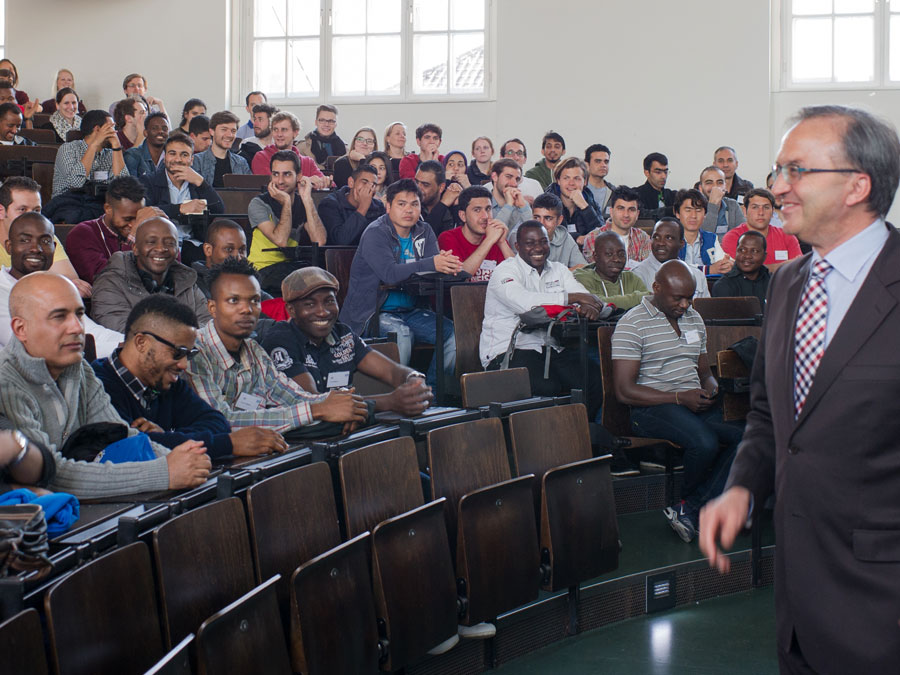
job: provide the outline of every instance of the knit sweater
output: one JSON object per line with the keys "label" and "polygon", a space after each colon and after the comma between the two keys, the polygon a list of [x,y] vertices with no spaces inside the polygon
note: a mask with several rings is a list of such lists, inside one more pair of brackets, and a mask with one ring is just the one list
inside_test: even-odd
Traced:
{"label": "knit sweater", "polygon": [[613,304],[618,308],[627,310],[637,306],[648,292],[642,280],[632,272],[626,271],[621,272],[617,281],[611,282],[601,278],[595,271],[595,265],[593,264],[574,271],[575,279],[579,282],[590,292],[596,295],[605,302]]}
{"label": "knit sweater", "polygon": [[[51,489],[70,493],[80,498],[98,498],[154,490],[165,490],[170,485],[166,457],[170,450],[151,441],[156,460],[120,463],[78,461],[65,458],[57,451],[70,434],[84,425],[97,422],[116,422],[124,424],[88,363],[83,360],[66,368],[54,382],[44,360],[30,356],[18,339],[12,339],[0,353],[0,411],[18,428],[30,438],[44,444],[53,452],[57,467],[57,475],[50,485]],[[129,426],[128,436],[137,435],[137,431]]]}

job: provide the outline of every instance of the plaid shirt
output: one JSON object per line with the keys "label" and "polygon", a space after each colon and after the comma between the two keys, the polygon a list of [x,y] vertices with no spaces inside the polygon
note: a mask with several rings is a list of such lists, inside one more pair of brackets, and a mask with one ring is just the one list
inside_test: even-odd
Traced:
{"label": "plaid shirt", "polygon": [[158,396],[159,392],[143,385],[138,378],[129,371],[122,363],[118,357],[122,349],[115,349],[110,357],[110,362],[119,377],[144,410],[148,409],[150,405]]}
{"label": "plaid shirt", "polygon": [[[650,237],[642,230],[634,225],[629,232],[629,241],[626,252],[629,262],[634,261],[639,262],[645,260],[650,254]],[[586,235],[582,245],[584,255],[589,264],[594,262],[594,246],[595,240],[599,233],[611,230],[611,224],[608,220],[603,226],[592,231]],[[625,268],[630,268],[629,264]]]}
{"label": "plaid shirt", "polygon": [[[313,422],[310,404],[322,401],[327,395],[309,394],[293,381],[277,370],[269,355],[252,339],[244,340],[240,354],[240,361],[235,361],[222,342],[214,326],[214,321],[210,321],[199,330],[196,345],[201,351],[190,363],[185,376],[201,398],[225,415],[233,427],[263,426],[281,432],[290,430]],[[262,404],[257,410],[243,410],[236,407],[239,398],[242,393],[258,396]]]}
{"label": "plaid shirt", "polygon": [[[52,196],[55,197],[69,190],[82,187],[90,179],[81,161],[88,148],[87,144],[83,139],[65,143],[60,146],[56,157],[53,176]],[[104,171],[108,173],[107,182],[117,177],[129,175],[127,168],[123,166],[122,172],[116,175],[112,174],[113,152],[110,148],[104,148],[95,154],[91,172]]]}

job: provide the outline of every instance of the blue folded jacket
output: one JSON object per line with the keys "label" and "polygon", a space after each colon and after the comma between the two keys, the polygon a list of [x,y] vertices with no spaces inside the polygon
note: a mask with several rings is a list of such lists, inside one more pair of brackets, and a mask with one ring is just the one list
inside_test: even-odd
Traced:
{"label": "blue folded jacket", "polygon": [[80,514],[80,506],[76,497],[67,493],[53,493],[43,496],[39,496],[30,490],[22,488],[0,494],[0,506],[31,503],[37,504],[42,507],[47,525],[48,534],[51,538],[66,533],[78,519]]}

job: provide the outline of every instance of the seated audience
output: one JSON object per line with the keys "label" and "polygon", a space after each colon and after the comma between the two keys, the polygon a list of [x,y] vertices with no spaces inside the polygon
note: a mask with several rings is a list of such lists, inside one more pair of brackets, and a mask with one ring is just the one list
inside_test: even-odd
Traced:
{"label": "seated audience", "polygon": [[613,232],[607,231],[597,235],[594,245],[594,263],[574,271],[574,278],[589,292],[595,295],[605,303],[613,304],[617,309],[627,310],[637,305],[648,292],[646,287],[637,275],[624,269],[627,259],[625,248],[619,236]]}
{"label": "seated audience", "polygon": [[251,117],[245,124],[241,125],[236,134],[236,138],[242,141],[247,138],[253,137],[255,134],[253,119],[253,110],[258,105],[267,104],[267,96],[262,91],[252,91],[245,98],[245,110]]}
{"label": "seated audience", "polygon": [[322,200],[318,207],[318,214],[327,232],[327,241],[332,244],[341,245],[358,245],[361,234],[369,224],[386,213],[384,204],[375,197],[376,183],[378,172],[373,166],[360,163],[348,179],[348,184],[334,191]]}
{"label": "seated audience", "polygon": [[261,344],[271,355],[276,368],[311,393],[325,393],[330,390],[350,387],[355,372],[359,371],[393,387],[390,393],[365,397],[375,402],[375,411],[393,411],[405,416],[417,416],[427,408],[433,398],[422,374],[399,364],[367,346],[348,326],[338,321],[339,308],[336,295],[340,285],[333,275],[318,267],[307,267],[293,272],[282,283],[282,294],[290,320],[277,322],[266,333]]}
{"label": "seated audience", "polygon": [[197,273],[189,267],[177,261],[180,250],[176,227],[168,220],[161,217],[154,217],[144,221],[137,226],[133,251],[113,253],[107,266],[96,278],[92,300],[91,315],[96,321],[113,330],[123,331],[130,311],[143,298],[156,292],[171,295],[193,309],[201,323],[205,324],[211,318],[206,306],[206,299],[196,285]]}
{"label": "seated audience", "polygon": [[258,175],[266,175],[270,173],[272,157],[278,152],[289,151],[297,156],[300,167],[297,173],[298,177],[307,177],[311,179],[313,188],[322,189],[330,186],[331,180],[323,175],[313,159],[300,154],[299,150],[293,144],[295,138],[300,130],[300,123],[298,118],[290,112],[282,111],[273,116],[270,121],[272,133],[271,143],[253,157],[252,172]]}
{"label": "seated audience", "polygon": [[191,98],[184,104],[182,112],[182,117],[178,127],[179,130],[186,135],[190,134],[189,122],[194,117],[207,114],[207,108],[205,102],[198,98]]}
{"label": "seated audience", "polygon": [[280,293],[281,280],[290,272],[300,265],[280,251],[265,250],[280,247],[306,246],[314,242],[323,246],[327,240],[327,233],[319,217],[312,195],[313,184],[310,178],[300,176],[301,157],[292,151],[280,151],[270,157],[270,171],[271,179],[267,190],[251,201],[248,207],[248,218],[253,231],[249,260],[257,268],[262,289],[273,295]]}
{"label": "seated audience", "polygon": [[[124,97],[137,97],[147,102],[149,108],[148,112],[161,112],[167,114],[163,101],[147,93],[147,88],[148,84],[146,78],[137,73],[133,73],[126,76],[123,81],[123,87]],[[116,103],[112,103],[109,111],[111,116]]]}
{"label": "seated audience", "polygon": [[3,78],[9,75],[9,71],[0,69],[0,104],[10,103],[16,106],[17,110],[22,114],[24,127],[29,129],[33,128],[33,119],[35,114],[43,112],[40,103],[36,100],[32,101],[28,101],[23,105],[17,102],[17,95],[23,92],[17,92],[9,80]]}
{"label": "seated audience", "polygon": [[[54,88],[55,94],[64,88],[69,88],[74,90],[75,86],[74,77],[71,71],[67,69],[60,69],[57,74],[55,81]],[[54,96],[42,102],[43,113],[52,115],[57,109],[57,102]],[[77,111],[79,115],[84,115],[87,111],[83,101],[79,100]]]}
{"label": "seated audience", "polygon": [[456,226],[456,219],[453,214],[453,206],[457,200],[461,189],[458,184],[453,186],[448,191],[443,167],[438,161],[428,160],[419,164],[415,174],[415,182],[421,194],[421,217],[431,228],[435,235],[439,234]]}
{"label": "seated audience", "polygon": [[685,244],[679,252],[678,258],[698,268],[705,274],[725,274],[733,267],[733,259],[723,251],[715,234],[702,230],[701,226],[705,216],[707,205],[707,199],[701,192],[695,189],[681,190],[676,194],[673,210],[684,227]]}
{"label": "seated audience", "polygon": [[726,196],[736,201],[740,204],[744,203],[743,196],[748,192],[754,188],[753,183],[742,178],[735,173],[739,165],[735,149],[729,146],[720,146],[714,153],[714,159],[713,163],[723,172],[726,182]]}
{"label": "seated audience", "polygon": [[702,229],[708,232],[713,232],[720,241],[726,233],[745,221],[745,217],[738,202],[726,196],[724,173],[718,167],[710,166],[702,171],[700,175],[699,188],[708,201],[706,214],[702,224]]}
{"label": "seated audience", "polygon": [[96,219],[82,222],[71,229],[66,238],[65,247],[72,265],[80,278],[92,284],[97,274],[105,268],[112,254],[119,251],[132,251],[134,227],[144,219],[156,214],[154,209],[144,207],[145,189],[141,182],[129,175],[111,181],[105,196],[103,215]]}
{"label": "seated audience", "polygon": [[802,255],[799,242],[796,236],[786,233],[781,227],[771,224],[775,206],[775,196],[767,190],[755,187],[744,195],[744,203],[747,221],[727,233],[722,240],[722,247],[728,254],[734,255],[739,237],[750,230],[757,231],[765,237],[767,243],[765,263],[771,271],[786,262]]}
{"label": "seated audience", "polygon": [[542,190],[546,190],[554,180],[554,172],[565,152],[565,141],[559,133],[550,130],[542,138],[541,152],[543,159],[539,161],[525,173],[526,177],[534,179],[540,183]]}
{"label": "seated audience", "polygon": [[462,269],[471,275],[471,281],[487,281],[499,263],[515,255],[506,239],[508,230],[503,222],[492,217],[491,195],[488,190],[480,186],[470,186],[461,192],[457,205],[459,217],[463,224],[459,227],[442,232],[438,237],[438,246],[441,251],[448,251],[462,261]]}
{"label": "seated audience", "polygon": [[35,142],[18,135],[19,130],[22,128],[23,122],[22,113],[19,106],[14,102],[7,101],[0,103],[0,145],[18,145],[35,146]]}
{"label": "seated audience", "polygon": [[[488,284],[484,310],[484,318],[479,349],[481,362],[487,371],[506,367],[528,367],[533,395],[552,396],[583,386],[581,365],[578,350],[565,348],[544,330],[518,333],[507,365],[503,363],[521,315],[538,305],[576,305],[578,313],[593,319],[599,318],[604,308],[603,303],[584,288],[564,265],[548,260],[550,248],[547,232],[538,222],[529,220],[519,226],[516,241],[517,255],[502,262],[494,271]],[[602,401],[602,384],[598,365],[589,362],[588,416],[592,420],[597,417]],[[549,374],[545,378],[545,369],[549,357]]]}
{"label": "seated audience", "polygon": [[256,154],[272,142],[270,120],[279,111],[276,107],[265,104],[259,104],[254,106],[251,119],[253,131],[251,135],[243,139],[239,147],[239,153],[250,165]]}
{"label": "seated audience", "polygon": [[598,207],[594,201],[592,192],[586,188],[587,168],[583,161],[576,157],[568,157],[559,161],[554,170],[554,182],[547,188],[548,192],[560,197],[564,207],[564,214],[567,225],[567,230],[580,246],[583,243],[586,234],[604,225],[599,216]]}
{"label": "seated audience", "polygon": [[191,264],[192,269],[197,273],[197,286],[208,300],[210,298],[209,283],[210,270],[213,266],[221,264],[227,258],[235,257],[243,259],[247,259],[247,243],[244,229],[235,221],[224,218],[216,218],[206,230],[206,238],[202,248],[204,259],[196,261]]}
{"label": "seated audience", "polygon": [[189,125],[190,137],[193,142],[193,149],[195,154],[199,154],[208,150],[212,144],[212,138],[209,123],[209,118],[205,115],[197,115],[190,120]]}
{"label": "seated audience", "polygon": [[[549,192],[540,194],[533,202],[532,207],[534,220],[543,225],[547,231],[550,244],[549,261],[561,263],[572,270],[582,267],[587,263],[574,239],[570,236],[564,223],[564,209],[562,201],[555,195]],[[515,245],[518,225],[507,234],[507,240],[511,247]]]}
{"label": "seated audience", "polygon": [[462,151],[454,150],[446,154],[442,163],[445,173],[445,180],[448,186],[452,184],[459,185],[462,190],[471,185],[467,175],[468,161],[466,156]]}
{"label": "seated audience", "polygon": [[256,329],[260,314],[260,287],[251,264],[245,260],[230,258],[212,269],[209,281],[211,296],[209,303],[212,320],[198,331],[197,340],[198,355],[190,362],[186,376],[197,393],[212,406],[224,414],[233,427],[263,427],[282,433],[320,420],[354,425],[367,419],[367,407],[362,398],[346,390],[331,391],[326,395],[312,395],[278,370],[266,351],[250,337]]}
{"label": "seated audience", "polygon": [[20,431],[14,429],[7,418],[0,417],[0,495],[23,486],[33,486],[37,488],[47,488],[56,475],[56,464],[52,453],[42,444],[33,441]]}
{"label": "seated audience", "polygon": [[767,243],[765,235],[758,230],[750,229],[745,232],[739,237],[735,257],[735,263],[733,269],[716,282],[711,289],[712,297],[734,297],[755,296],[760,300],[760,304],[764,308],[771,273],[764,263],[767,255]]}
{"label": "seated audience", "polygon": [[[82,357],[84,338],[84,307],[77,291],[67,279],[49,272],[35,272],[18,282],[9,295],[13,338],[0,353],[0,378],[5,384],[0,390],[0,411],[29,438],[45,445],[54,453],[57,472],[50,489],[71,493],[80,498],[97,498],[148,491],[194,487],[206,481],[211,464],[202,443],[192,440],[171,450],[150,441],[155,460],[118,463],[77,461],[63,457],[58,451],[68,436],[84,425],[105,422],[124,424],[89,365]],[[128,437],[136,435],[137,429],[127,428]]]}
{"label": "seated audience", "polygon": [[[313,158],[317,165],[321,169],[325,168],[325,163],[328,157],[341,157],[348,153],[343,140],[336,134],[337,110],[333,105],[321,104],[316,109],[315,129],[307,134],[298,145],[298,149],[303,155]],[[373,148],[369,148],[366,154],[377,147],[377,141]],[[352,141],[351,145],[355,145]]]}
{"label": "seated audience", "polygon": [[401,178],[414,178],[420,163],[433,160],[441,163],[444,157],[438,153],[442,138],[442,128],[433,123],[426,123],[419,126],[416,130],[416,142],[419,148],[419,153],[408,153],[400,160],[397,175]]}
{"label": "seated audience", "polygon": [[[646,288],[651,288],[657,273],[663,263],[678,258],[678,253],[685,244],[683,225],[676,218],[667,216],[662,218],[655,224],[651,238],[651,255],[632,270],[643,282]],[[695,297],[710,297],[706,277],[699,269],[693,266],[687,266],[695,281]]]}
{"label": "seated audience", "polygon": [[113,110],[113,117],[117,130],[117,136],[123,150],[128,150],[139,142],[143,137],[145,119],[149,112],[149,104],[145,104],[144,99],[128,97],[118,102]]}
{"label": "seated audience", "polygon": [[487,136],[479,136],[473,142],[471,150],[472,152],[472,159],[467,168],[467,176],[471,185],[481,185],[490,182],[490,172],[494,149],[492,142]]}
{"label": "seated audience", "polygon": [[67,141],[68,131],[80,130],[82,118],[78,113],[80,101],[77,94],[73,89],[66,87],[59,90],[56,95],[54,110],[50,115],[49,121],[44,124],[39,128],[49,129],[54,132],[56,142],[61,144]]}
{"label": "seated audience", "polygon": [[364,162],[367,155],[378,148],[376,133],[373,128],[367,126],[359,128],[352,138],[349,150],[335,161],[333,171],[333,181],[337,188],[347,187],[349,176]]}
{"label": "seated audience", "polygon": [[643,230],[636,226],[640,213],[640,197],[635,189],[625,186],[619,186],[614,189],[609,201],[610,205],[610,219],[599,228],[588,233],[583,242],[584,257],[590,262],[594,260],[594,241],[601,232],[611,231],[619,237],[626,249],[627,258],[626,269],[632,269],[650,256],[650,237]]}
{"label": "seated audience", "polygon": [[[41,188],[33,179],[21,176],[10,176],[0,186],[0,242],[5,242],[9,237],[9,227],[18,216],[31,211],[40,213],[42,209]],[[83,297],[91,297],[91,283],[80,279],[58,238],[54,235],[55,250],[53,256],[50,271],[63,275],[74,283]],[[0,265],[9,266],[11,262],[10,256],[0,247]]]}
{"label": "seated audience", "polygon": [[139,178],[155,172],[162,162],[166,142],[169,136],[169,120],[163,113],[150,113],[144,123],[144,139],[142,143],[125,151],[123,156],[130,175]]}
{"label": "seated audience", "polygon": [[[520,139],[514,138],[507,141],[501,146],[500,153],[500,159],[513,159],[521,168],[524,173],[527,160],[527,151],[525,146]],[[518,186],[525,198],[526,202],[530,205],[537,196],[544,193],[544,189],[538,181],[528,176],[523,176],[521,181]],[[492,183],[488,182],[483,185],[490,190],[492,190]]]}
{"label": "seated audience", "polygon": [[[420,220],[421,193],[413,180],[401,179],[389,186],[387,194],[387,213],[366,227],[351,266],[347,297],[339,317],[357,334],[369,333],[383,336],[390,332],[396,332],[401,363],[409,365],[413,342],[436,344],[435,314],[428,308],[428,297],[416,297],[398,288],[388,290],[383,286],[397,286],[418,272],[440,272],[446,274],[456,274],[463,268],[458,256],[439,250],[434,232],[428,225]],[[452,321],[446,320],[443,324],[444,369],[447,377],[454,377],[456,352]],[[428,383],[436,382],[436,366],[433,358],[428,371]],[[379,320],[378,325],[369,325],[377,311]]]}
{"label": "seated audience", "polygon": [[611,198],[616,186],[607,180],[611,154],[609,148],[605,145],[597,143],[590,146],[585,150],[585,157],[584,161],[587,167],[588,175],[588,180],[585,187],[591,192],[601,221],[605,221],[609,216],[612,205]]}
{"label": "seated audience", "polygon": [[384,203],[386,189],[394,180],[391,159],[384,151],[376,151],[369,154],[366,158],[366,164],[376,169],[375,193],[374,198]]}
{"label": "seated audience", "polygon": [[[54,233],[53,225],[38,212],[28,212],[15,219],[9,229],[8,237],[4,244],[4,251],[10,260],[9,267],[4,266],[0,272],[0,347],[8,344],[12,337],[10,322],[9,295],[13,287],[25,276],[33,273],[50,271],[53,263],[55,249],[58,245]],[[100,356],[107,356],[117,347],[122,338],[122,334],[99,325],[86,316],[83,319],[85,331],[94,337],[96,353]]]}
{"label": "seated audience", "polygon": [[684,448],[684,478],[681,503],[674,508],[666,507],[665,513],[670,525],[683,541],[691,542],[697,534],[700,508],[707,502],[721,493],[743,430],[743,422],[723,422],[721,403],[717,401],[718,383],[711,374],[706,351],[706,332],[703,320],[690,304],[695,295],[694,270],[681,261],[669,261],[660,267],[652,286],[652,292],[619,320],[612,338],[612,359],[615,393],[620,403],[631,406],[632,431],[638,436],[668,439]]}
{"label": "seated audience", "polygon": [[136,429],[145,433],[154,441],[166,447],[173,448],[188,440],[201,441],[212,459],[230,456],[253,456],[287,450],[287,442],[274,430],[257,427],[247,427],[233,431],[224,415],[200,398],[181,376],[198,352],[195,343],[199,326],[193,310],[169,296],[156,294],[143,299],[130,311],[125,328],[125,341],[110,357],[96,360],[92,365],[95,374],[102,384],[120,417]]}
{"label": "seated audience", "polygon": [[643,169],[646,179],[645,183],[636,189],[639,197],[639,206],[642,211],[670,214],[676,192],[665,187],[669,173],[667,157],[661,153],[654,152],[647,155],[643,161]]}
{"label": "seated audience", "polygon": [[492,164],[491,171],[492,214],[494,218],[501,221],[511,230],[519,224],[532,218],[532,210],[519,187],[522,177],[522,168],[516,161],[508,159],[500,159]]}
{"label": "seated audience", "polygon": [[224,187],[223,175],[228,174],[251,174],[250,168],[244,158],[231,150],[234,140],[239,120],[235,114],[228,111],[221,111],[212,115],[209,122],[212,143],[208,149],[203,152],[194,154],[192,166],[194,170],[201,175],[206,183],[214,188]]}
{"label": "seated audience", "polygon": [[0,59],[0,69],[8,71],[5,79],[9,79],[11,87],[15,88],[16,92],[16,101],[18,104],[23,106],[30,101],[28,94],[25,91],[18,89],[19,85],[19,78],[17,69],[13,62],[6,58]]}
{"label": "seated audience", "polygon": [[406,141],[406,126],[401,122],[393,122],[386,127],[384,137],[384,142],[385,152],[390,156],[392,173],[395,177],[399,177],[399,171],[400,163],[407,153],[405,149]]}

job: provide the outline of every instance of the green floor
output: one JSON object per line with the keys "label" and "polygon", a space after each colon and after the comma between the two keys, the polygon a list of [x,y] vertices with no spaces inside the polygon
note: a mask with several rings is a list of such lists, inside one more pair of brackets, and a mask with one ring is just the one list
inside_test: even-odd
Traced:
{"label": "green floor", "polygon": [[774,674],[778,672],[775,647],[774,608],[774,588],[769,587],[739,594],[717,598],[653,615],[646,615],[598,629],[560,642],[510,663],[494,671],[506,675],[529,675],[607,673],[630,675],[711,675]]}

